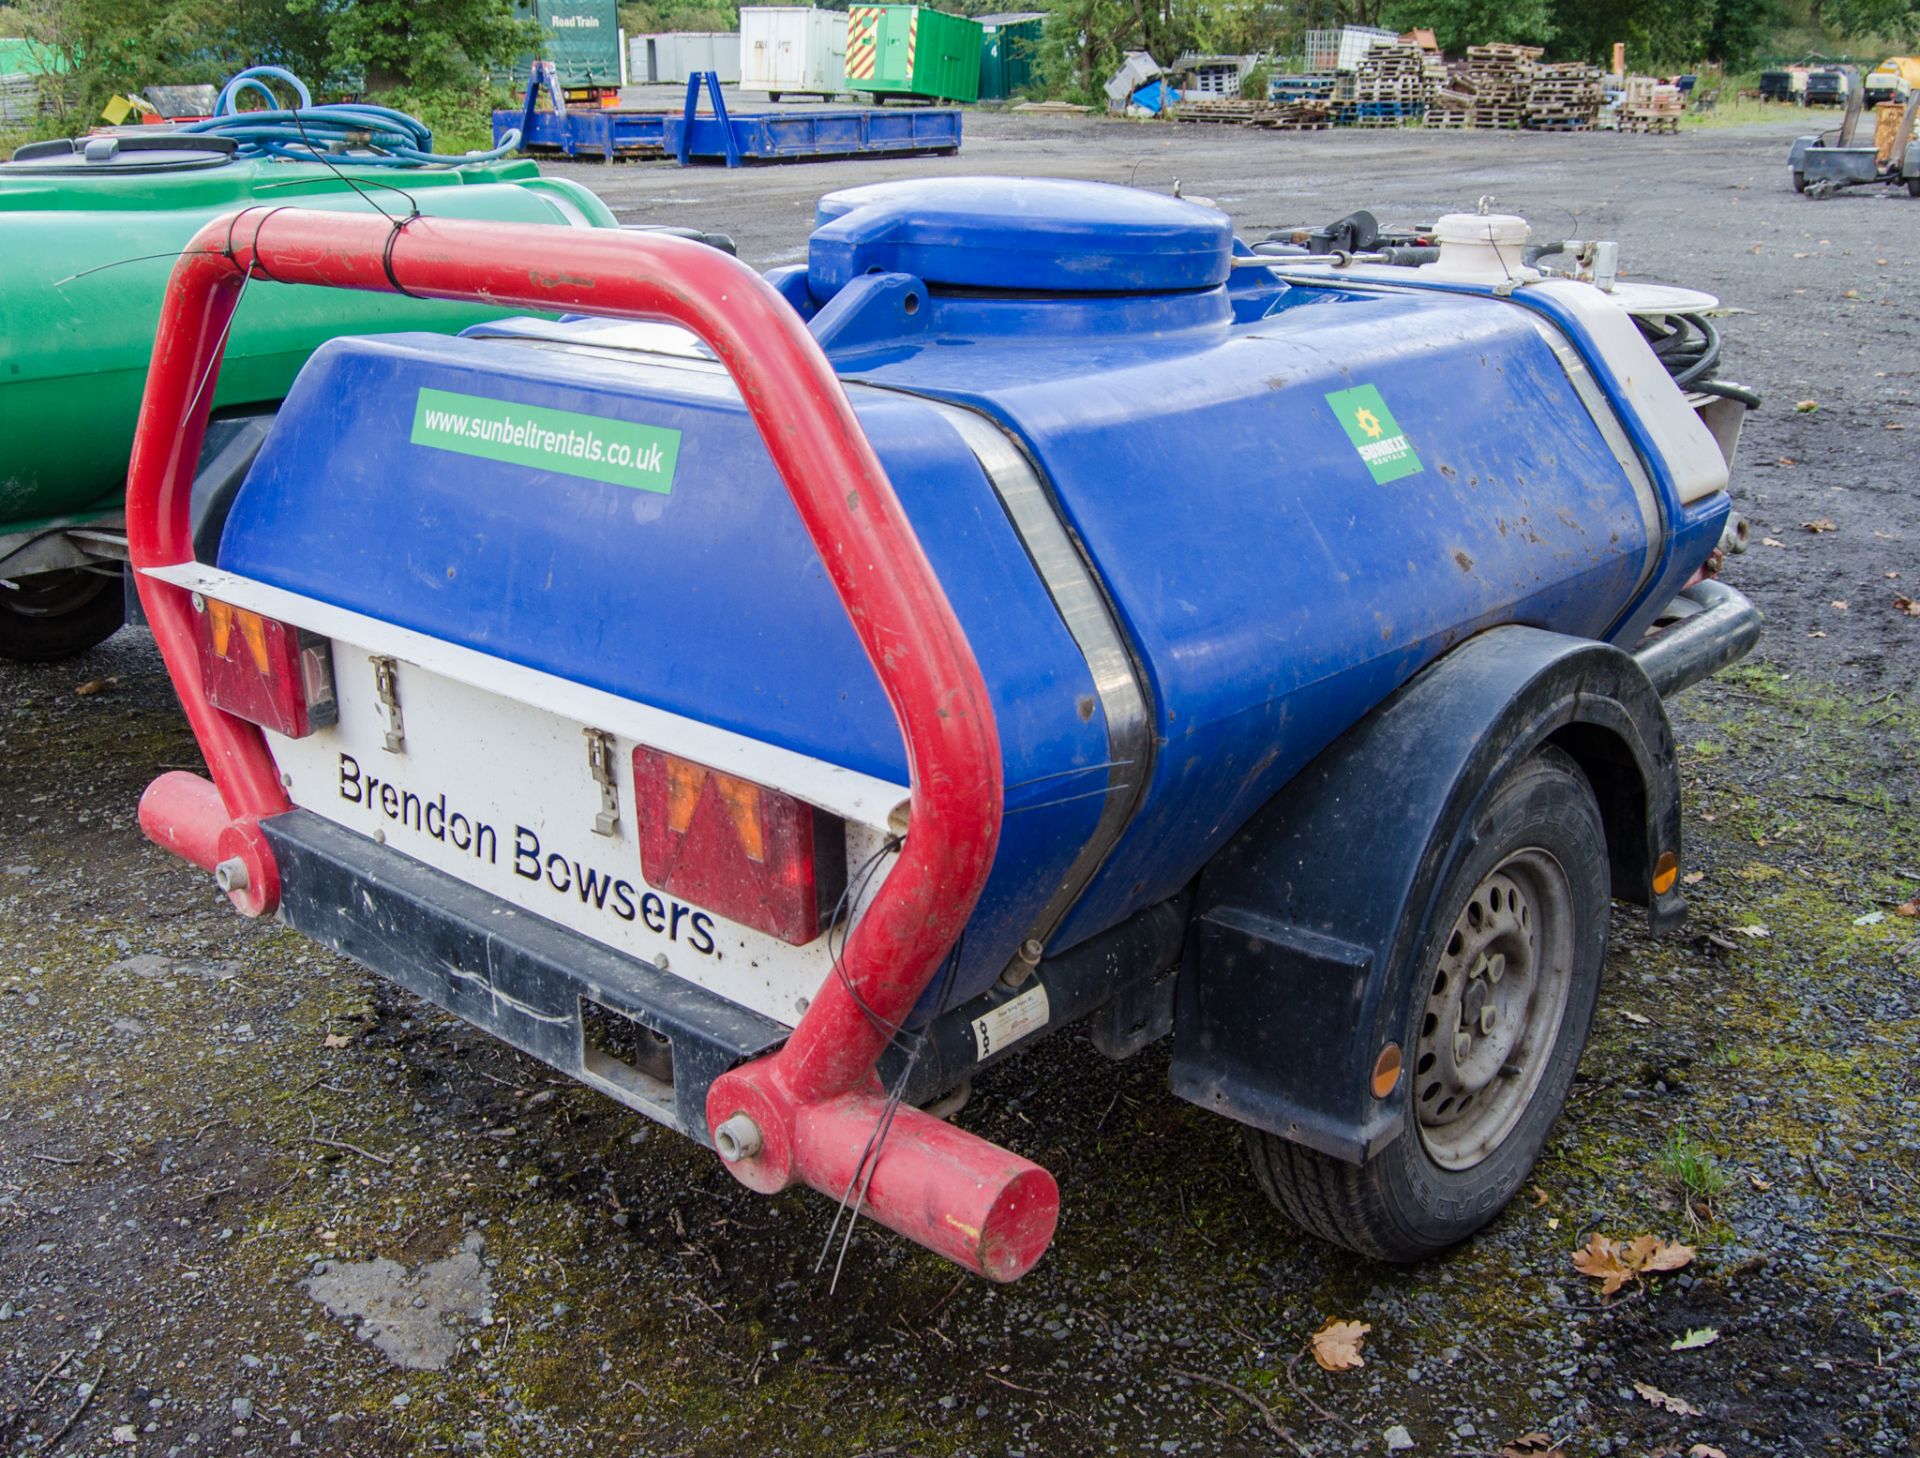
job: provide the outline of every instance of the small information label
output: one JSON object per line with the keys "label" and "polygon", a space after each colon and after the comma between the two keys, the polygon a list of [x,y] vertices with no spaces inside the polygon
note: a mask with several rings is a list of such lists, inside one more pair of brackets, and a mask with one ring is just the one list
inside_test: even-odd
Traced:
{"label": "small information label", "polygon": [[1045,985],[1036,986],[972,1021],[978,1059],[982,1060],[1046,1026],[1051,1015]]}
{"label": "small information label", "polygon": [[661,494],[671,494],[681,436],[680,431],[604,417],[422,387],[418,393],[410,443],[482,458],[567,474]]}
{"label": "small information label", "polygon": [[1423,465],[1375,386],[1364,385],[1329,394],[1325,397],[1376,483],[1383,484],[1423,471]]}

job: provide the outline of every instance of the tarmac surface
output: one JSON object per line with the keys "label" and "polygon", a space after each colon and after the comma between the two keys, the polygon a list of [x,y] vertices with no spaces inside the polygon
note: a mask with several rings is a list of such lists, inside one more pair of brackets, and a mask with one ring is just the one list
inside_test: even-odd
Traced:
{"label": "tarmac surface", "polygon": [[[1920,585],[1920,352],[1914,349],[1918,201],[1877,192],[1811,201],[1787,189],[1789,123],[1665,136],[1379,132],[1298,135],[970,112],[959,157],[748,168],[564,165],[631,221],[727,230],[757,267],[799,261],[819,194],[884,177],[967,173],[1083,176],[1212,198],[1248,237],[1366,207],[1393,223],[1490,202],[1551,234],[1618,239],[1629,275],[1708,289],[1727,303],[1725,375],[1759,389],[1733,488],[1754,544],[1724,570],[1769,616],[1756,658],[1674,703],[1688,797],[1690,927],[1656,943],[1621,909],[1593,1044],[1533,1188],[1469,1245],[1417,1268],[1387,1269],[1323,1247],[1281,1223],[1253,1187],[1235,1129],[1167,1093],[1163,1046],[1115,1066],[1070,1033],[983,1077],[958,1122],[1046,1163],[1061,1179],[1065,1213],[1054,1251],[1019,1285],[994,1289],[879,1231],[863,1227],[836,1289],[816,1269],[832,1208],[812,1195],[752,1196],[703,1152],[290,934],[234,916],[204,877],[141,839],[133,808],[154,773],[199,763],[147,634],[129,630],[75,663],[0,672],[0,1451],[21,1454],[975,1455],[1162,1454],[1912,1455],[1920,1452],[1920,919],[1918,618],[1895,605]],[[1572,1263],[1592,1235],[1685,1240],[1693,1261],[1607,1296]],[[1332,1318],[1368,1323],[1364,1368],[1327,1374],[1306,1353],[1310,1335]]]}

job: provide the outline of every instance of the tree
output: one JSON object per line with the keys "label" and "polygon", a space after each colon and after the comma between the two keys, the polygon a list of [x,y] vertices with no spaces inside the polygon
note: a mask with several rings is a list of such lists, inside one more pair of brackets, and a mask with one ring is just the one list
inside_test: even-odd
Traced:
{"label": "tree", "polygon": [[1920,5],[1913,0],[1827,0],[1818,10],[1819,18],[1825,23],[1857,36],[1878,35],[1910,48],[1920,48]]}
{"label": "tree", "polygon": [[488,68],[509,65],[519,56],[539,48],[538,26],[516,16],[512,0],[353,0],[345,5],[328,0],[286,0],[290,16],[323,16],[331,37],[329,56],[334,70],[363,75],[368,90],[378,92],[403,87],[414,90],[468,88],[479,82]]}
{"label": "tree", "polygon": [[1767,37],[1780,19],[1773,0],[1719,0],[1706,42],[1706,55],[1730,71],[1742,69],[1760,53]]}
{"label": "tree", "polygon": [[1385,24],[1402,31],[1418,27],[1431,28],[1443,51],[1457,53],[1472,45],[1499,43],[1545,45],[1556,33],[1549,0],[1391,0],[1385,11]]}

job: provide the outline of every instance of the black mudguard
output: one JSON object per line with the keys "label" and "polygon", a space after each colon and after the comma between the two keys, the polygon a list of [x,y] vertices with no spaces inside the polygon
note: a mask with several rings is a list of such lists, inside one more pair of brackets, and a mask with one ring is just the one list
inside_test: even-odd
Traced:
{"label": "black mudguard", "polygon": [[1406,1123],[1408,1077],[1382,1100],[1371,1093],[1372,1073],[1385,1044],[1407,1042],[1411,981],[1449,864],[1480,835],[1480,807],[1510,768],[1549,741],[1575,757],[1593,784],[1607,828],[1614,897],[1646,905],[1656,932],[1677,926],[1687,909],[1676,885],[1657,896],[1649,884],[1661,853],[1680,854],[1680,797],[1672,730],[1658,694],[1632,656],[1610,645],[1509,625],[1476,636],[1416,676],[1310,764],[1212,861],[1199,880],[1176,999],[1172,1090],[1196,1104],[1347,1161],[1361,1164],[1398,1135]]}

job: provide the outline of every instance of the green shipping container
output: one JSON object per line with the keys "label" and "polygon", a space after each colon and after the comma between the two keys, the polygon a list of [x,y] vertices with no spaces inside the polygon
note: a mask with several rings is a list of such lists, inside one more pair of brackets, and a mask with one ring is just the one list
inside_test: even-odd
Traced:
{"label": "green shipping container", "polygon": [[[616,0],[516,0],[515,11],[519,19],[537,21],[543,33],[545,56],[555,63],[557,78],[562,88],[618,87],[622,80],[620,33]],[[530,60],[526,58],[516,64],[517,83],[524,85]]]}
{"label": "green shipping container", "polygon": [[978,99],[982,101],[1005,100],[1022,94],[1034,87],[1045,16],[1037,11],[975,17],[983,32]]}
{"label": "green shipping container", "polygon": [[877,97],[900,96],[967,102],[977,100],[980,76],[981,28],[975,21],[913,5],[855,5],[848,10],[846,85],[849,90],[866,92]]}

